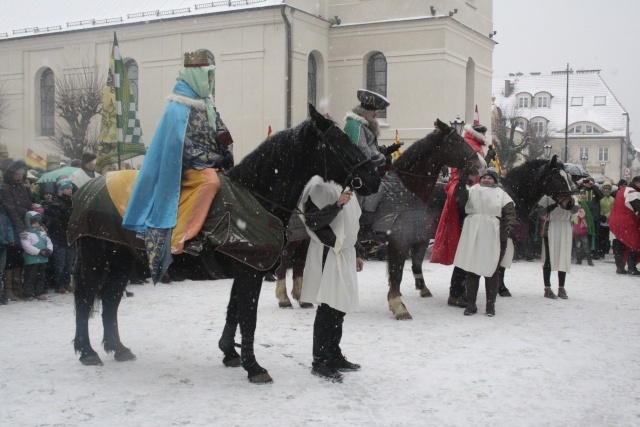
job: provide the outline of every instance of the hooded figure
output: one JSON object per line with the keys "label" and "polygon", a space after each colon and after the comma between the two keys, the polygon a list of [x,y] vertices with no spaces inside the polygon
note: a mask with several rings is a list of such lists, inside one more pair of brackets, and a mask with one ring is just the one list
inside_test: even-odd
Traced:
{"label": "hooded figure", "polygon": [[16,235],[16,241],[19,241],[19,234],[25,230],[24,218],[26,213],[32,209],[32,203],[29,190],[24,184],[26,177],[28,168],[25,162],[20,160],[12,163],[5,171],[3,175],[3,184],[0,189],[0,199],[14,228]]}
{"label": "hooded figure", "polygon": [[[155,242],[171,241],[171,230],[176,226],[183,173],[192,170],[199,171],[214,168],[228,168],[233,166],[233,156],[229,148],[233,141],[215,106],[211,95],[215,82],[215,66],[209,64],[205,53],[185,53],[184,68],[181,69],[167,107],[152,140],[135,183],[123,220],[123,227],[142,233],[152,230],[144,238],[151,238],[151,234],[155,234]],[[162,269],[166,269],[171,261],[169,248],[163,250],[156,259],[161,259]],[[157,267],[151,265],[152,277]],[[153,246],[165,246],[162,242]],[[207,183],[211,180],[206,178]]]}
{"label": "hooded figure", "polygon": [[99,173],[95,172],[97,155],[91,152],[83,152],[81,158],[81,169],[78,170],[72,173],[68,178],[77,188],[80,188],[93,179],[98,177],[101,175]]}

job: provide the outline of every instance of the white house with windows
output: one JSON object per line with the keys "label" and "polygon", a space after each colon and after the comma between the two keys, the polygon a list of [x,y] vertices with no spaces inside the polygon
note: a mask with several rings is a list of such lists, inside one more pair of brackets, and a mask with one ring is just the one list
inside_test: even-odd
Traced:
{"label": "white house with windows", "polygon": [[98,65],[106,74],[114,31],[138,102],[138,110],[146,143],[152,138],[180,69],[184,52],[205,50],[216,67],[215,102],[234,138],[234,153],[240,159],[265,139],[270,125],[274,132],[297,124],[306,117],[308,101],[343,125],[346,112],[357,104],[356,89],[365,88],[384,94],[392,104],[380,118],[382,144],[392,143],[397,129],[402,141],[411,142],[431,132],[436,117],[449,122],[457,116],[471,122],[475,105],[486,122],[490,116],[493,42],[492,0],[348,0],[229,0],[208,2],[204,0],[153,0],[142,2],[111,0],[72,0],[49,2],[27,0],[5,4],[0,19],[0,85],[5,85],[11,107],[4,128],[0,130],[0,143],[8,144],[11,157],[22,158],[29,147],[42,155],[52,152],[48,140],[59,120],[54,104],[56,76],[74,72],[84,63]]}
{"label": "white house with windows", "polygon": [[616,181],[623,177],[637,174],[632,168],[635,151],[629,139],[629,115],[604,82],[598,70],[581,70],[573,72],[560,71],[545,75],[537,72],[526,75],[522,73],[512,74],[506,77],[494,77],[493,84],[494,106],[500,108],[503,115],[517,118],[519,132],[531,127],[538,133],[548,133],[553,154],[557,154],[561,160],[571,163],[584,164],[588,172],[597,175],[604,175]]}

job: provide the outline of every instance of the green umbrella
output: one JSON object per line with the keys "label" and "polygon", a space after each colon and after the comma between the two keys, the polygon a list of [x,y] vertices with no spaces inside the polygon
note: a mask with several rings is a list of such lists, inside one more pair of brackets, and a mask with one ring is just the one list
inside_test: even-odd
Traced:
{"label": "green umbrella", "polygon": [[68,166],[70,167],[65,167],[52,171],[42,174],[40,178],[35,183],[51,182],[55,182],[59,176],[64,175],[68,177],[76,171],[80,169],[76,167],[72,167]]}

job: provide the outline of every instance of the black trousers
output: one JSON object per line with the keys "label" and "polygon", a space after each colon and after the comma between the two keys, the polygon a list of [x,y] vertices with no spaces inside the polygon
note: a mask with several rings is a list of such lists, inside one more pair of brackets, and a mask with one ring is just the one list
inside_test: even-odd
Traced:
{"label": "black trousers", "polygon": [[340,347],[340,343],[342,336],[342,327],[346,313],[339,311],[323,303],[318,306],[314,324],[313,347],[313,355],[314,363],[326,363],[338,357],[342,354]]}
{"label": "black trousers", "polygon": [[39,296],[46,293],[45,284],[45,275],[47,263],[40,263],[34,264],[25,265],[24,270],[24,276],[23,293],[25,297]]}

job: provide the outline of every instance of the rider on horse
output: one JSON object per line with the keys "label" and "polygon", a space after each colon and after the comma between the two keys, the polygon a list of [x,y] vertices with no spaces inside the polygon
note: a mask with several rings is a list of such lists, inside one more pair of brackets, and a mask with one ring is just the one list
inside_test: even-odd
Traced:
{"label": "rider on horse", "polygon": [[[210,65],[205,52],[185,53],[184,66],[180,71],[168,105],[155,133],[136,181],[123,221],[124,227],[144,234],[147,248],[153,247],[155,254],[149,254],[150,265],[154,281],[159,280],[171,261],[171,254],[165,247],[165,242],[172,242],[171,253],[181,253],[185,241],[196,235],[172,236],[172,231],[178,222],[178,208],[181,190],[186,184],[196,182],[194,190],[200,194],[204,192],[209,203],[202,203],[192,209],[197,212],[195,222],[203,222],[212,200],[220,185],[213,168],[229,168],[233,166],[233,156],[229,148],[233,141],[217,110],[211,95],[215,82],[215,66]],[[200,228],[192,224],[188,229],[198,232]]]}

